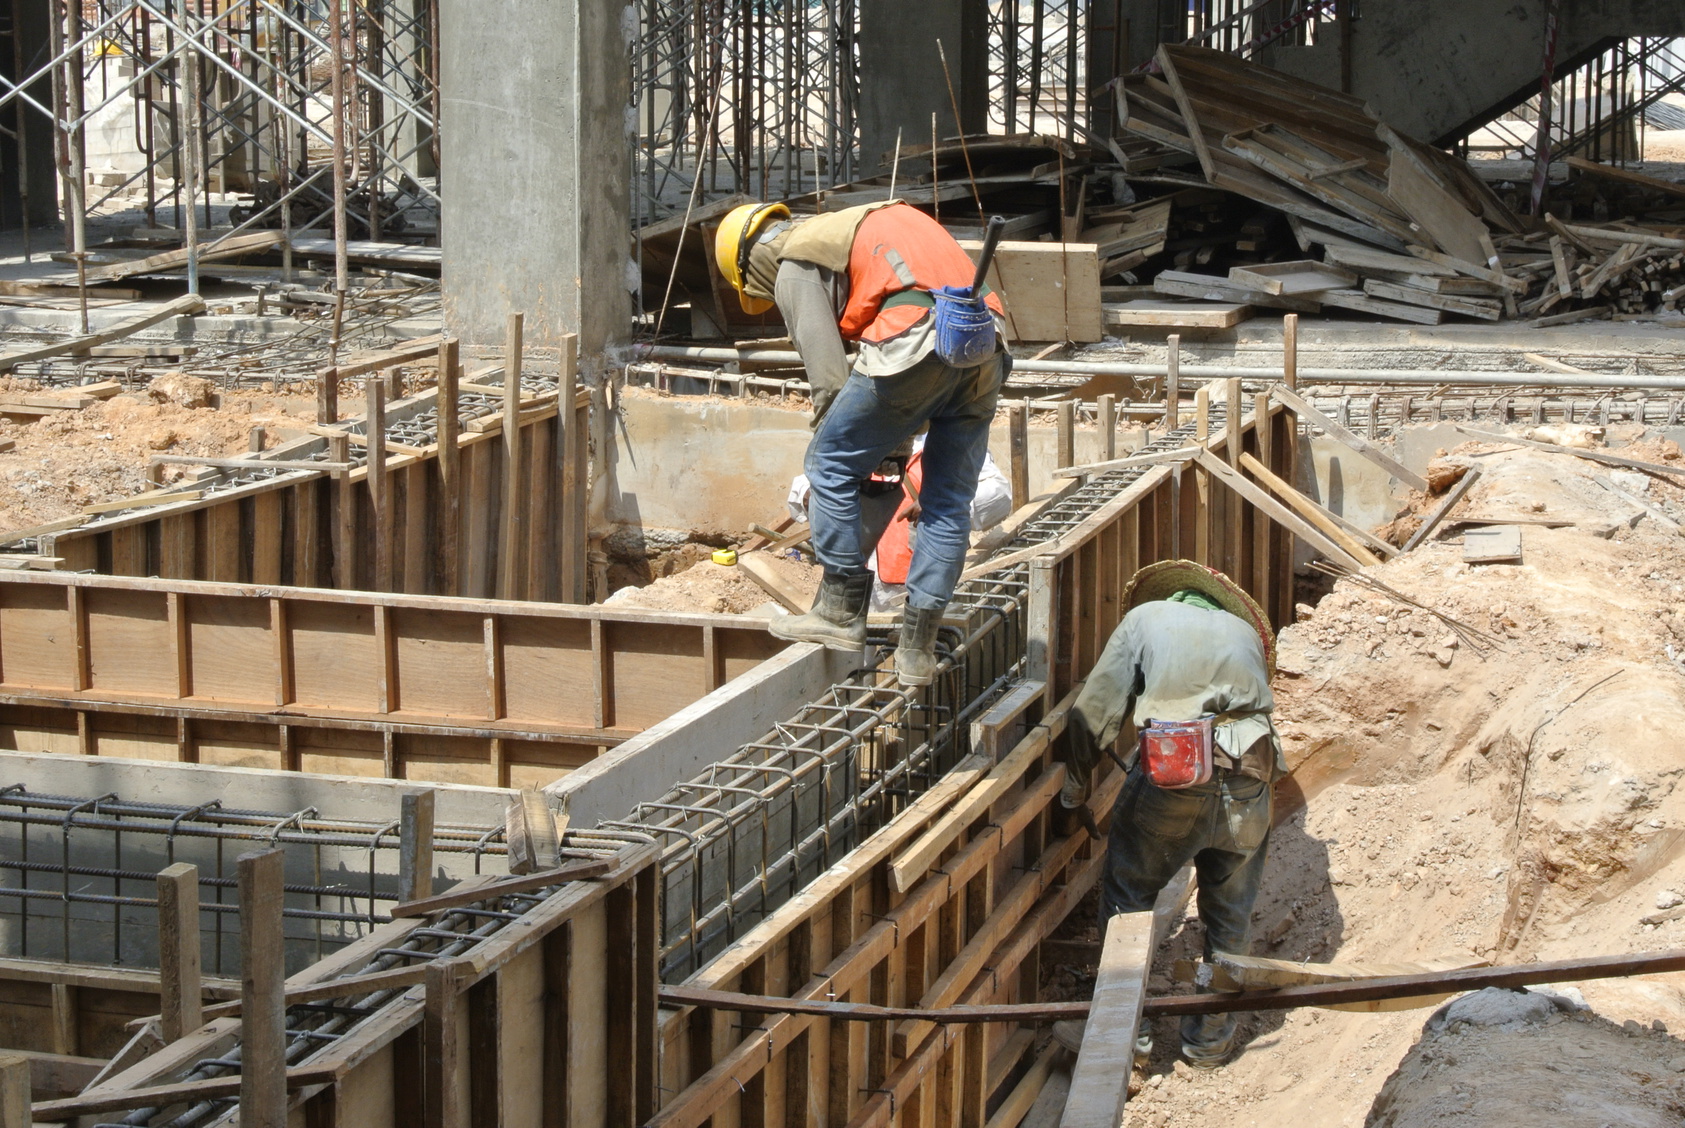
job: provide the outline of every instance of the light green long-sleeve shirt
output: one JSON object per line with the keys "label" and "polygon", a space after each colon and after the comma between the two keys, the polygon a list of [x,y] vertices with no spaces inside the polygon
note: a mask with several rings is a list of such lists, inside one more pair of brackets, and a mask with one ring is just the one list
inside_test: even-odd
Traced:
{"label": "light green long-sleeve shirt", "polygon": [[[1138,729],[1150,720],[1183,721],[1227,713],[1247,714],[1215,728],[1215,744],[1237,761],[1262,737],[1270,738],[1277,773],[1285,773],[1286,767],[1270,717],[1274,704],[1262,642],[1250,625],[1235,615],[1168,601],[1153,601],[1132,609],[1113,633],[1071,709],[1069,775],[1074,782],[1085,784],[1103,751],[1117,740],[1127,716]],[[1136,749],[1130,747],[1124,761],[1132,765]]]}

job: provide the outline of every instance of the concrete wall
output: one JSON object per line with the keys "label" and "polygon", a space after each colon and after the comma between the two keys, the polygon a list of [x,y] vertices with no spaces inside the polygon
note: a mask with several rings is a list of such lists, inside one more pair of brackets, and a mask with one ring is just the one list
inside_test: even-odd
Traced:
{"label": "concrete wall", "polygon": [[[785,499],[791,479],[800,472],[810,433],[807,411],[701,397],[663,397],[642,389],[629,389],[618,398],[618,413],[606,451],[607,474],[603,520],[610,526],[745,533],[751,523],[773,524],[785,513]],[[1028,432],[1031,494],[1051,493],[1065,483],[1050,476],[1056,461],[1057,436],[1050,413],[1038,413]],[[991,433],[990,452],[1004,474],[1010,466],[1010,444],[1004,420],[998,420]],[[1098,460],[1100,439],[1093,428],[1078,428],[1075,449],[1078,463]],[[1121,455],[1144,444],[1146,433],[1133,430],[1118,433],[1117,449]]]}
{"label": "concrete wall", "polygon": [[582,363],[589,372],[605,348],[629,335],[634,278],[629,231],[630,92],[626,37],[631,12],[623,0],[444,0],[440,3],[443,272],[445,325],[468,344],[500,344],[509,312],[526,314],[526,339],[532,346],[554,346],[563,333],[578,333]]}

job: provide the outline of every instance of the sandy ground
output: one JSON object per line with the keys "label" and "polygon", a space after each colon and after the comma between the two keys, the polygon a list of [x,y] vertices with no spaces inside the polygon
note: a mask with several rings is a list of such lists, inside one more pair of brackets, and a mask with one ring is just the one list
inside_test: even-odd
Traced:
{"label": "sandy ground", "polygon": [[[230,457],[246,453],[251,429],[264,426],[271,447],[277,444],[276,431],[294,432],[315,421],[314,395],[271,393],[226,393],[219,408],[182,406],[180,401],[202,402],[201,396],[179,394],[157,400],[142,391],[120,395],[80,410],[59,412],[28,422],[0,418],[0,440],[14,440],[14,448],[0,455],[0,531],[22,529],[72,515],[85,505],[122,498],[150,488],[145,472],[149,455],[160,453]],[[0,391],[30,391],[37,387],[34,381],[0,376]],[[183,467],[166,467],[164,482],[180,478]]]}
{"label": "sandy ground", "polygon": [[[1397,961],[1459,955],[1506,963],[1685,947],[1685,918],[1645,925],[1642,918],[1685,893],[1685,795],[1675,795],[1685,762],[1685,564],[1680,537],[1597,485],[1609,468],[1570,456],[1474,444],[1450,453],[1486,468],[1467,505],[1482,513],[1549,514],[1577,522],[1567,528],[1526,527],[1521,564],[1465,565],[1453,536],[1370,571],[1413,599],[1497,640],[1478,647],[1436,618],[1346,581],[1281,634],[1277,717],[1295,774],[1280,785],[1269,867],[1255,913],[1254,953],[1288,959]],[[1175,1063],[1175,1025],[1161,1022],[1144,1090],[1130,1103],[1124,1125],[1362,1125],[1395,1068],[1415,1078],[1406,1088],[1449,1097],[1409,1102],[1394,1095],[1371,1123],[1407,1128],[1432,1124],[1675,1125],[1685,1096],[1685,975],[1581,984],[1592,1012],[1462,1043],[1413,1051],[1431,1011],[1363,1014],[1309,1010],[1248,1017],[1237,1057],[1223,1070],[1202,1074]],[[1685,520],[1685,480],[1634,475],[1622,487]],[[1152,992],[1170,991],[1170,961],[1198,953],[1199,924],[1191,919],[1157,956]],[[1054,965],[1052,986],[1080,992],[1089,974],[1081,960]],[[1062,935],[1093,939],[1092,908],[1079,912]],[[1492,1083],[1508,1075],[1548,1077],[1555,1089]],[[1678,449],[1656,442],[1621,454],[1658,460]]]}
{"label": "sandy ground", "polygon": [[[773,597],[736,566],[722,566],[705,557],[684,570],[657,579],[643,587],[628,586],[616,591],[607,602],[624,607],[655,610],[745,613],[764,607]],[[787,556],[771,558],[779,578],[793,592],[810,602],[820,581],[820,568],[805,561]],[[710,553],[704,546],[686,546]]]}

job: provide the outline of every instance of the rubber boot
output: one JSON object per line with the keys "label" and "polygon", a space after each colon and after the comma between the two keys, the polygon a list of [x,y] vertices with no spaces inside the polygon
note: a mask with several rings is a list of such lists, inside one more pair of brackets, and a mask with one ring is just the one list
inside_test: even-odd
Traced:
{"label": "rubber boot", "polygon": [[773,618],[768,627],[775,637],[789,641],[816,643],[835,650],[860,652],[864,647],[866,639],[866,608],[874,576],[869,571],[856,576],[840,577],[827,571],[824,575],[810,611],[804,615]]}
{"label": "rubber boot", "polygon": [[933,678],[937,663],[933,646],[944,609],[931,610],[915,608],[909,605],[904,610],[898,647],[895,653],[895,665],[899,684],[903,686],[920,686],[929,684]]}

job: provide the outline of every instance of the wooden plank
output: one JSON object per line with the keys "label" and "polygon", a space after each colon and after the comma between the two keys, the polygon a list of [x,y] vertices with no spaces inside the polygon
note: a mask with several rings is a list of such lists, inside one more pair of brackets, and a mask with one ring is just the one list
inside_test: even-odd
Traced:
{"label": "wooden plank", "polygon": [[1432,532],[1466,495],[1481,475],[1481,468],[1475,467],[1469,469],[1447,494],[1445,498],[1433,512],[1417,529],[1401,548],[1403,552],[1411,551],[1423,543]]}
{"label": "wooden plank", "polygon": [[1166,270],[1156,276],[1151,288],[1154,292],[1171,297],[1190,298],[1208,302],[1239,303],[1304,313],[1318,313],[1322,307],[1315,295],[1297,297],[1273,294],[1240,286],[1223,277]]}
{"label": "wooden plank", "polygon": [[1010,478],[1013,509],[1017,510],[1028,504],[1031,498],[1029,482],[1027,441],[1028,423],[1028,401],[1018,401],[1008,406],[1008,423],[1010,458]]}
{"label": "wooden plank", "polygon": [[1241,453],[1240,462],[1252,475],[1283,499],[1299,514],[1318,528],[1351,555],[1367,564],[1380,564],[1380,558],[1366,546],[1348,533],[1334,514],[1275,475],[1257,459],[1247,453]]}
{"label": "wooden plank", "polygon": [[[86,279],[89,283],[117,280],[142,274],[153,274],[185,268],[189,260],[189,250],[181,248],[138,259],[121,261],[87,268]],[[279,246],[285,236],[280,232],[257,232],[238,235],[228,235],[197,248],[195,253],[198,263],[218,261],[269,251]]]}
{"label": "wooden plank", "polygon": [[90,516],[169,504],[186,501],[196,501],[205,496],[203,490],[170,488],[151,491],[125,498],[90,505],[83,508],[83,514]]}
{"label": "wooden plank", "polygon": [[335,368],[340,379],[352,379],[383,371],[436,356],[445,340],[442,336],[434,335],[416,339],[396,348],[364,356],[342,360]]}
{"label": "wooden plank", "polygon": [[9,354],[0,357],[0,373],[8,372],[17,365],[67,354],[82,352],[96,345],[106,344],[177,316],[201,313],[205,308],[203,300],[196,295],[185,295],[141,315],[124,320],[104,330]]}
{"label": "wooden plank", "polygon": [[373,541],[373,587],[375,591],[388,592],[393,590],[393,515],[390,478],[387,469],[387,448],[384,440],[386,423],[385,380],[370,376],[365,382],[366,402],[366,434],[365,447],[367,458],[365,481],[368,489]]}
{"label": "wooden plank", "polygon": [[1090,1012],[1085,1028],[1082,1046],[1075,1064],[1061,1128],[1115,1128],[1122,1121],[1134,1059],[1134,1048],[1152,962],[1153,914],[1149,911],[1114,915],[1107,924]]}
{"label": "wooden plank", "polygon": [[556,816],[552,811],[544,794],[533,788],[523,788],[508,804],[506,812],[506,840],[508,844],[509,869],[512,874],[525,875],[553,871],[559,864],[559,833]]}
{"label": "wooden plank", "polygon": [[1475,263],[1483,262],[1488,258],[1482,241],[1488,238],[1485,224],[1445,189],[1415,153],[1406,146],[1394,144],[1388,168],[1387,194],[1446,254]]}
{"label": "wooden plank", "polygon": [[1312,260],[1295,261],[1230,267],[1229,280],[1243,287],[1273,295],[1290,295],[1350,287],[1357,283],[1357,275],[1350,271]]}
{"label": "wooden plank", "polygon": [[1437,325],[1443,320],[1441,311],[1414,304],[1390,301],[1371,296],[1360,290],[1330,290],[1318,295],[1324,305],[1337,307],[1415,323]]}
{"label": "wooden plank", "polygon": [[[521,547],[527,528],[523,497],[520,409],[524,315],[512,312],[507,319],[505,351],[505,370],[502,389],[502,489],[497,589],[498,598],[509,599],[519,598]],[[570,405],[559,401],[558,410],[567,411]]]}
{"label": "wooden plank", "polygon": [[[355,528],[355,497],[349,472],[336,472],[333,476],[335,481],[332,530],[333,585],[342,590],[356,589],[354,532]],[[328,436],[329,460],[349,464],[350,458],[350,439],[347,434]]]}
{"label": "wooden plank", "polygon": [[[569,603],[586,603],[588,594],[587,571],[587,548],[588,526],[586,515],[588,476],[588,410],[575,407],[578,388],[578,339],[576,334],[564,334],[560,342],[560,373],[558,381],[558,409],[561,421],[561,438],[556,451],[559,462],[559,481],[556,496],[560,509],[559,534],[560,600]],[[596,597],[603,600],[607,593],[599,592]]]}
{"label": "wooden plank", "polygon": [[1424,479],[1372,444],[1326,416],[1288,386],[1276,385],[1272,392],[1305,420],[1313,424],[1410,487],[1426,493],[1429,485]]}
{"label": "wooden plank", "polygon": [[1597,176],[1639,186],[1651,190],[1678,196],[1685,196],[1685,185],[1634,171],[1571,155],[1566,158],[1567,165],[1571,168]]}
{"label": "wooden plank", "polygon": [[432,896],[434,822],[436,791],[432,789],[406,791],[401,797],[400,827],[399,899],[410,904]]}
{"label": "wooden plank", "polygon": [[1490,563],[1520,561],[1522,557],[1522,536],[1520,527],[1516,525],[1495,525],[1465,529],[1462,559],[1464,563]]}
{"label": "wooden plank", "polygon": [[197,1030],[203,1025],[198,880],[197,866],[177,862],[161,871],[157,876],[159,945],[161,988],[161,1036],[166,1043],[173,1042]]}
{"label": "wooden plank", "polygon": [[[145,1108],[159,1108],[241,1096],[245,1074],[238,1076],[127,1089],[99,1089],[92,1093],[66,1099],[37,1102],[33,1105],[34,1123],[54,1123],[103,1113]],[[314,1086],[334,1083],[337,1079],[337,1070],[331,1065],[309,1065],[286,1070],[283,1080],[286,1092],[294,1092]],[[247,1121],[249,1106],[241,1098],[242,1124],[257,1124],[256,1120]]]}
{"label": "wooden plank", "polygon": [[1685,476],[1685,466],[1673,466],[1630,459],[1610,454],[1604,451],[1569,447],[1525,438],[1494,434],[1457,425],[1455,429],[1471,437],[1488,442],[1514,444],[1570,455],[1584,459],[1641,471],[1646,473]]}
{"label": "wooden plank", "polygon": [[274,849],[241,855],[237,861],[242,979],[241,1068],[239,1092],[242,1125],[248,1128],[286,1128],[288,1119],[285,1008],[285,967],[282,911],[285,850]]}
{"label": "wooden plank", "polygon": [[1123,458],[1056,469],[1050,473],[1053,478],[1065,478],[1086,477],[1119,469],[1143,466],[1158,465],[1171,462],[1184,462],[1192,459],[1198,452],[1198,447],[1182,447],[1169,450],[1148,452]]}
{"label": "wooden plank", "polygon": [[[1091,243],[1052,243],[1004,240],[998,242],[986,283],[999,294],[1006,309],[1009,335],[1014,341],[1068,341],[1092,344],[1105,336],[1100,316],[1100,263],[1098,246]],[[981,241],[959,240],[959,244],[975,260],[981,251]]]}
{"label": "wooden plank", "polygon": [[461,906],[476,904],[511,894],[531,892],[570,882],[603,876],[614,870],[614,863],[606,860],[594,860],[573,863],[540,873],[494,882],[394,906],[390,914],[395,918],[418,917]]}
{"label": "wooden plank", "polygon": [[1364,564],[1314,526],[1306,522],[1276,501],[1260,487],[1239,475],[1208,451],[1201,454],[1196,461],[1197,466],[1204,469],[1223,484],[1238,493],[1266,515],[1321,552],[1354,571],[1362,568]]}
{"label": "wooden plank", "polygon": [[462,595],[458,577],[461,489],[461,465],[458,388],[460,375],[459,342],[454,337],[441,342],[438,359],[437,436],[439,479],[439,516],[436,542],[439,591],[448,595]]}
{"label": "wooden plank", "polygon": [[1136,300],[1120,304],[1103,306],[1104,322],[1107,329],[1141,327],[1210,328],[1230,328],[1250,317],[1253,311],[1249,305],[1219,302],[1183,302],[1152,300]]}
{"label": "wooden plank", "polygon": [[426,1091],[425,1128],[470,1128],[470,1095],[460,1076],[466,1051],[459,1026],[463,992],[458,980],[458,962],[449,960],[430,961],[425,972],[424,1035]]}
{"label": "wooden plank", "polygon": [[1494,321],[1501,320],[1504,308],[1501,302],[1443,294],[1415,287],[1396,284],[1375,279],[1368,279],[1363,284],[1364,293],[1380,299],[1418,305],[1443,311]]}
{"label": "wooden plank", "polygon": [[793,614],[803,614],[810,608],[801,595],[785,583],[771,563],[771,559],[763,552],[742,553],[738,558],[736,568]]}

